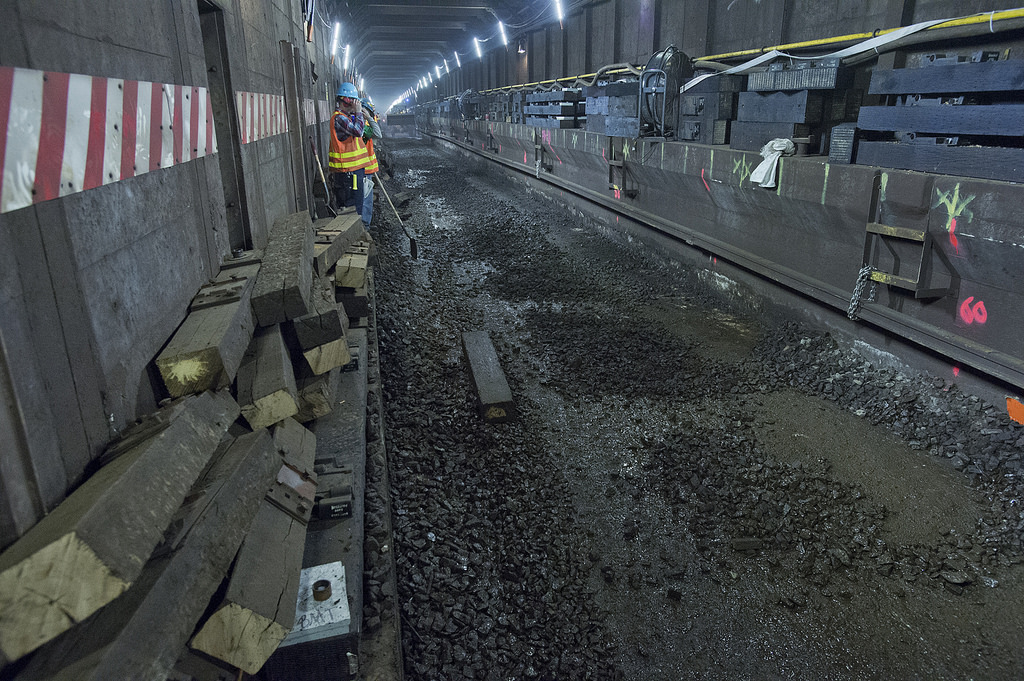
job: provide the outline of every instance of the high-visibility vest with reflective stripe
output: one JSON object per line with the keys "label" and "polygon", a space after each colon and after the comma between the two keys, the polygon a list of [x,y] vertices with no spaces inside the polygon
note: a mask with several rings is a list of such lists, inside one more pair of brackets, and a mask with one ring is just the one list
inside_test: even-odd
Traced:
{"label": "high-visibility vest with reflective stripe", "polygon": [[346,114],[335,112],[332,116],[330,126],[331,141],[329,151],[329,172],[351,172],[365,167],[369,163],[369,159],[366,148],[359,136],[351,136],[342,141],[338,139],[335,127],[335,117]]}
{"label": "high-visibility vest with reflective stripe", "polygon": [[370,139],[365,142],[365,146],[369,157],[369,162],[365,169],[365,174],[369,175],[375,173],[379,170],[379,164],[373,148],[373,139]]}

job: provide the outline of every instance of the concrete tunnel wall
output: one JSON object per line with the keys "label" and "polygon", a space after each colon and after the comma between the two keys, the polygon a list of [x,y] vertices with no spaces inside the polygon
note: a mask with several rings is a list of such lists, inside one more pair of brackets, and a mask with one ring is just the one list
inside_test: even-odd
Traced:
{"label": "concrete tunnel wall", "polygon": [[[275,219],[306,206],[312,168],[307,137],[313,135],[323,155],[330,94],[335,91],[343,74],[330,65],[328,28],[317,20],[312,43],[305,42],[301,4],[284,0],[232,0],[220,4],[230,92],[213,106],[211,69],[199,8],[217,9],[204,2],[49,3],[15,0],[4,3],[4,41],[0,41],[0,111],[0,131],[8,127],[0,213],[0,512],[0,548],[12,542],[64,497],[117,432],[154,408],[163,391],[159,377],[151,374],[151,362],[182,321],[196,289],[219,269],[219,262],[237,245],[262,246]],[[298,49],[298,115],[302,115],[301,151],[294,161],[289,137],[281,40]],[[227,154],[242,177],[243,196],[226,195],[220,164]],[[203,137],[207,105],[214,127],[235,131],[234,139]],[[123,117],[129,91],[138,96],[139,116]],[[293,182],[293,164],[308,181]],[[137,137],[129,141],[129,124],[138,122]],[[106,152],[102,128],[90,132],[90,124],[106,126]],[[161,122],[152,106],[163,107]],[[92,148],[98,131],[100,148]]]}

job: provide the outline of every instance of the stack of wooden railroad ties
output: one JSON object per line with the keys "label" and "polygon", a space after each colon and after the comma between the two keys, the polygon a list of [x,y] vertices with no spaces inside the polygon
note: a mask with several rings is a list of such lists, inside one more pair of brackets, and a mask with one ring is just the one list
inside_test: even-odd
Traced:
{"label": "stack of wooden railroad ties", "polygon": [[746,76],[738,75],[719,75],[699,82],[684,91],[680,96],[679,109],[680,118],[676,132],[677,139],[697,142],[710,145],[720,145],[729,143],[730,128],[736,114],[738,94],[743,89],[746,82]]}
{"label": "stack of wooden railroad ties", "polygon": [[595,132],[611,136],[634,138],[638,137],[640,132],[639,105],[639,84],[635,79],[610,83],[593,85],[585,88],[586,129],[591,132]]}
{"label": "stack of wooden railroad ties", "polygon": [[581,97],[581,91],[577,89],[557,89],[546,92],[534,92],[526,95],[523,110],[526,125],[545,128],[565,129],[584,128],[587,122],[586,103]]}
{"label": "stack of wooden railroad ties", "polygon": [[[230,679],[259,672],[273,653],[322,635],[333,636],[342,661],[334,678],[346,679],[353,659],[361,607],[362,525],[349,516],[361,506],[359,474],[365,452],[368,268],[373,242],[352,210],[314,225],[304,211],[276,221],[265,249],[225,261],[219,275],[198,291],[184,320],[155,362],[170,397],[106,448],[96,471],[68,498],[0,556],[0,663],[5,677],[19,679]],[[352,425],[348,433],[324,446],[306,426],[333,418]],[[310,551],[306,528],[322,531],[322,540]],[[270,678],[296,678],[291,671]]]}
{"label": "stack of wooden railroad ties", "polygon": [[842,67],[838,58],[821,60],[805,60],[794,62],[775,62],[765,71],[748,75],[747,91],[739,93],[736,120],[732,123],[729,141],[731,148],[756,152],[771,139],[781,138],[793,140],[798,149],[798,154],[828,152],[829,135],[834,126],[856,116],[856,107],[859,102],[859,92],[852,91],[849,85],[850,70]]}
{"label": "stack of wooden railroad ties", "polygon": [[1021,93],[1024,82],[1024,59],[1007,59],[1008,49],[1002,54],[995,51],[976,51],[965,54],[938,53],[925,55],[907,68],[873,71],[867,93],[883,98],[882,105],[861,107],[857,121],[856,163],[928,172],[1019,182],[1024,175],[1024,98]]}
{"label": "stack of wooden railroad ties", "polygon": [[[748,75],[719,75],[689,83],[681,90],[676,139],[715,145],[725,144],[740,151],[758,151],[771,140],[781,138],[793,140],[797,154],[827,154],[829,163],[857,164],[1008,181],[1018,181],[1024,162],[1024,147],[1021,143],[1022,99],[1019,86],[1024,80],[1024,60],[1008,58],[1008,52],[966,50],[956,53],[927,53],[908,56],[905,67],[873,70],[865,93],[863,74],[836,58],[782,59]],[[622,131],[604,127],[599,100],[591,100],[588,93],[588,130],[622,136]]]}

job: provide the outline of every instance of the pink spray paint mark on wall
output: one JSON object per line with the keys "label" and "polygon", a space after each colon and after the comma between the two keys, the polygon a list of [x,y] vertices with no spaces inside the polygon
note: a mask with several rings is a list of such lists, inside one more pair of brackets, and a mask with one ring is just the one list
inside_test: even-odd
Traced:
{"label": "pink spray paint mark on wall", "polygon": [[950,219],[949,235],[949,239],[952,246],[953,246],[956,253],[959,254],[958,240],[955,234],[955,232],[957,225],[957,221],[955,217]]}
{"label": "pink spray paint mark on wall", "polygon": [[710,192],[710,188],[704,176],[705,175],[705,171],[702,167],[701,173],[702,183],[703,181],[705,187],[708,192]]}
{"label": "pink spray paint mark on wall", "polygon": [[975,296],[970,296],[961,303],[959,310],[959,316],[968,325],[976,323],[981,324],[985,324],[987,320],[987,310],[983,301],[972,302]]}
{"label": "pink spray paint mark on wall", "polygon": [[953,369],[953,375],[954,377],[958,377],[960,370],[959,366],[954,366]]}

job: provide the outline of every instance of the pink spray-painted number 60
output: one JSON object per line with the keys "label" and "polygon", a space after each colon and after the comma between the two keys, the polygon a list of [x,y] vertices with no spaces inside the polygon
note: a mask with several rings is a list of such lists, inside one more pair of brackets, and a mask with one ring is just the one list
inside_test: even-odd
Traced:
{"label": "pink spray-painted number 60", "polygon": [[978,301],[972,305],[972,301],[974,300],[974,296],[970,296],[961,303],[959,310],[960,317],[965,323],[970,324],[975,323],[984,324],[987,320],[987,311],[983,301]]}

